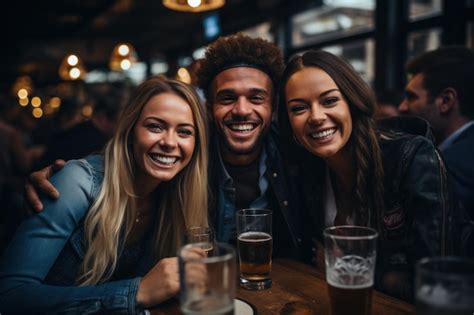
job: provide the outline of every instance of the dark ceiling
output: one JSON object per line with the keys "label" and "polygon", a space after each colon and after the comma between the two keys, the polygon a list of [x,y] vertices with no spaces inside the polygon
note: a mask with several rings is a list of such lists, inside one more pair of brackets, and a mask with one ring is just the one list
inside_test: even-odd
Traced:
{"label": "dark ceiling", "polygon": [[[87,69],[103,68],[107,67],[109,57],[113,47],[119,42],[130,42],[136,49],[140,59],[149,60],[155,56],[164,56],[168,59],[172,59],[183,53],[189,53],[194,49],[208,43],[203,39],[202,19],[209,13],[182,13],[165,8],[159,0],[24,0],[11,3],[8,8],[3,10],[2,27],[6,39],[0,72],[0,87],[4,92],[20,74],[28,74],[36,85],[46,85],[59,80],[57,69],[62,59],[68,54],[74,53],[81,57]],[[268,20],[276,21],[298,5],[306,4],[311,1],[267,0],[227,0],[225,6],[218,10],[223,34],[228,34]]]}

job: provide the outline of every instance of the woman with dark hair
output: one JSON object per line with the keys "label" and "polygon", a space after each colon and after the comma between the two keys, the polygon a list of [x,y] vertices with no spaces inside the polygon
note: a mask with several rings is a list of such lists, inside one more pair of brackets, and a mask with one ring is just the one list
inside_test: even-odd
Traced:
{"label": "woman with dark hair", "polygon": [[425,137],[390,131],[381,132],[376,130],[372,117],[376,104],[371,90],[350,65],[340,58],[324,51],[311,51],[292,59],[287,66],[281,83],[279,117],[282,128],[282,139],[290,162],[296,162],[302,170],[302,188],[310,217],[313,237],[321,240],[324,227],[336,225],[358,225],[374,227],[379,233],[379,240],[375,285],[380,290],[404,299],[412,300],[413,266],[420,257],[447,254],[447,245],[449,221],[451,213],[450,201],[446,189],[446,169],[433,144]]}

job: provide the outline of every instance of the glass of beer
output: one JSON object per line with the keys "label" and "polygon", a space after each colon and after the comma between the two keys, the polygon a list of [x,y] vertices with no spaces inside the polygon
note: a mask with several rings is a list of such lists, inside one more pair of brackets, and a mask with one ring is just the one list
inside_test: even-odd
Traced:
{"label": "glass of beer", "polygon": [[186,230],[185,239],[185,243],[201,243],[211,245],[207,248],[203,248],[208,256],[212,256],[213,246],[215,242],[214,234],[214,230],[212,228],[208,227],[194,226],[196,227],[190,227]]}
{"label": "glass of beer", "polygon": [[234,307],[237,283],[236,264],[236,256],[234,248],[228,244],[218,243],[214,243],[212,255],[207,256],[202,254],[203,248],[208,248],[210,243],[193,243],[185,245],[178,250],[180,288],[180,307],[183,314],[190,315],[229,315],[234,314]]}
{"label": "glass of beer", "polygon": [[270,288],[272,283],[271,276],[272,250],[272,211],[267,209],[243,209],[238,211],[236,215],[237,229],[237,244],[239,256],[240,270],[240,285],[246,289],[259,290]]}
{"label": "glass of beer", "polygon": [[474,312],[474,260],[460,257],[444,256],[446,257],[433,257],[421,259],[416,265],[415,288],[415,297],[417,314],[424,315],[439,315],[443,314],[456,315],[467,314],[472,315]]}
{"label": "glass of beer", "polygon": [[376,242],[378,234],[375,230],[367,227],[355,226],[333,226],[325,229],[323,233],[324,238],[325,254],[326,276],[328,287],[328,291],[331,303],[332,315],[339,315],[346,314],[357,315],[370,315],[372,306],[372,290],[374,279],[374,272],[376,260]]}

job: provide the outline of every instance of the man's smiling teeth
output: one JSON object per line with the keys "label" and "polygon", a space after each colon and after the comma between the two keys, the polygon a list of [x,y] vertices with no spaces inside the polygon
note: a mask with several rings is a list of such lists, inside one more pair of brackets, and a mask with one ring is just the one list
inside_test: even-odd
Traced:
{"label": "man's smiling teeth", "polygon": [[176,157],[172,157],[155,154],[150,154],[150,155],[153,160],[163,164],[167,164],[170,165],[176,163],[176,161],[179,159]]}
{"label": "man's smiling teeth", "polygon": [[251,131],[256,127],[252,124],[230,124],[229,127],[231,130],[241,132],[249,132]]}
{"label": "man's smiling teeth", "polygon": [[326,138],[332,135],[336,132],[337,129],[336,128],[333,128],[318,132],[314,132],[310,134],[311,138],[316,139],[321,139]]}

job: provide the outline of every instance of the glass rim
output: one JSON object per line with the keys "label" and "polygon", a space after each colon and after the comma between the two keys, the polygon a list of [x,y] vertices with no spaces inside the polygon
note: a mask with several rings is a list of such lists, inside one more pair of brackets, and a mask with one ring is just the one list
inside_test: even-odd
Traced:
{"label": "glass rim", "polygon": [[[442,278],[446,279],[463,277],[474,278],[474,259],[464,257],[456,256],[436,256],[432,257],[425,257],[419,260],[416,264],[416,270],[418,274],[422,273],[424,274],[428,273],[430,276],[435,275]],[[429,267],[431,265],[433,266],[440,263],[460,263],[466,266],[472,266],[471,272],[459,272],[459,269],[455,269],[452,271],[443,271],[434,269]]]}
{"label": "glass rim", "polygon": [[[193,243],[186,244],[179,248],[177,255],[181,261],[188,262],[216,263],[215,262],[231,260],[236,257],[236,253],[234,248],[230,245],[225,243],[217,242],[199,242]],[[212,245],[214,249],[217,247],[226,249],[226,254],[217,256],[205,257],[198,257],[200,258],[192,257],[184,257],[180,254],[185,250],[194,247],[199,247],[203,249],[204,245]]]}
{"label": "glass rim", "polygon": [[[323,236],[326,237],[338,240],[370,240],[377,239],[378,237],[378,232],[374,229],[369,227],[352,225],[342,225],[338,226],[334,226],[325,228],[323,232]],[[338,230],[342,230],[340,229],[347,230],[361,230],[366,231],[371,233],[372,234],[364,235],[340,235],[332,234],[331,232]]]}
{"label": "glass rim", "polygon": [[271,215],[273,211],[269,209],[263,208],[246,208],[244,209],[240,209],[236,212],[238,216],[248,215],[251,216],[262,216]]}
{"label": "glass rim", "polygon": [[[212,227],[193,226],[192,226],[188,228],[187,228],[185,232],[186,235],[194,235],[192,236],[201,235],[206,235],[212,233],[214,233],[214,231]],[[200,231],[196,234],[190,234],[194,231]]]}

